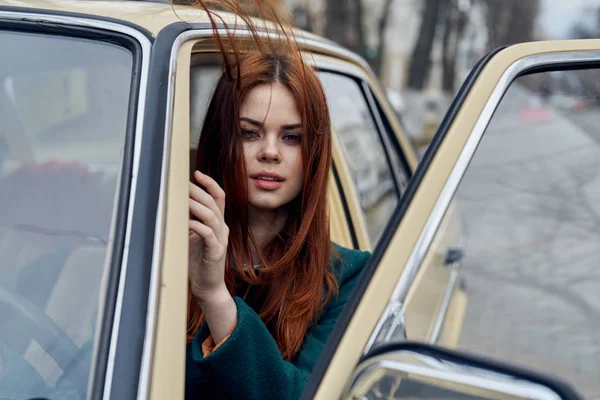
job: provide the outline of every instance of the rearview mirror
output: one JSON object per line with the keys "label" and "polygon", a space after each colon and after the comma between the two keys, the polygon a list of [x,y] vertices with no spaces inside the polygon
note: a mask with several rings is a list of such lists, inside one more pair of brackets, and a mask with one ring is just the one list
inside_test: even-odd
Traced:
{"label": "rearview mirror", "polygon": [[342,398],[362,400],[371,399],[485,399],[511,399],[578,400],[582,397],[567,384],[554,378],[482,358],[424,344],[404,342],[384,345],[373,350],[360,363],[352,380],[347,386]]}

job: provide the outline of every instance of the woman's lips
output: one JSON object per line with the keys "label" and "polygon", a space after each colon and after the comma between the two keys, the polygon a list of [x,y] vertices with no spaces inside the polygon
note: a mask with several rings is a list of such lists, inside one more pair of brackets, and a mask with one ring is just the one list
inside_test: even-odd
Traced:
{"label": "woman's lips", "polygon": [[286,179],[279,175],[274,173],[264,171],[260,173],[252,176],[251,177],[252,182],[258,187],[265,190],[275,190],[281,187]]}
{"label": "woman's lips", "polygon": [[275,190],[279,188],[283,185],[283,181],[262,178],[260,177],[254,177],[250,179],[252,180],[252,182],[258,187],[265,190]]}

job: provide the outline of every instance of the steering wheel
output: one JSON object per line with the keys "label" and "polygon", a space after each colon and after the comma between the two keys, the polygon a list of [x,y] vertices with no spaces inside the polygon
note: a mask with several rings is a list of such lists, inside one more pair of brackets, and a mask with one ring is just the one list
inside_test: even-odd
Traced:
{"label": "steering wheel", "polygon": [[42,310],[25,297],[11,290],[0,286],[0,313],[3,317],[4,322],[0,326],[0,342],[1,342],[18,351],[16,347],[15,334],[19,335],[20,342],[24,334],[36,341],[45,352],[53,358],[62,371],[66,371],[79,356],[80,349],[72,340],[67,333],[63,330]]}

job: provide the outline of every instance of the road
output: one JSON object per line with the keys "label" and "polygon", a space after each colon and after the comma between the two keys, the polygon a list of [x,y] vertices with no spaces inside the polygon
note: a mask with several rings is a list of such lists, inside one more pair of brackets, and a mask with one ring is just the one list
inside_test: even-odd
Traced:
{"label": "road", "polygon": [[455,198],[463,223],[466,255],[462,268],[469,298],[465,320],[459,348],[521,365],[560,376],[575,385],[586,398],[600,397],[600,227],[600,108],[581,112],[558,110],[540,104],[539,97],[514,84],[505,97],[490,124]]}

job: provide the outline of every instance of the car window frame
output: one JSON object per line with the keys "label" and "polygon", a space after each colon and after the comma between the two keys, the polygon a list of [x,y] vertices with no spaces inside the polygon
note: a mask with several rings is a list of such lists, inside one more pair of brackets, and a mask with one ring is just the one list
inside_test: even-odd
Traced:
{"label": "car window frame", "polygon": [[[397,134],[393,129],[386,116],[381,114],[378,105],[383,110],[376,97],[367,77],[346,70],[336,69],[331,66],[320,66],[317,60],[316,67],[318,73],[324,72],[344,77],[353,81],[356,85],[362,96],[371,118],[386,157],[386,163],[392,175],[394,182],[394,187],[397,197],[397,204],[399,204],[407,184],[411,177],[412,173],[401,145],[398,140]],[[359,231],[367,228],[367,221],[364,212],[361,207],[361,212],[363,215],[359,218],[348,212],[349,223],[352,228],[353,232]],[[342,181],[338,180],[340,186],[339,190],[346,196],[352,195],[358,200],[358,192],[353,182],[349,188],[344,187]],[[392,161],[391,152],[395,152],[402,165],[397,167]],[[376,243],[371,243],[371,238],[367,237],[370,244],[369,249],[375,248]],[[403,172],[407,178],[404,184],[401,183]],[[332,124],[332,129],[339,138],[339,136]],[[383,231],[379,239],[381,241],[383,237]],[[345,158],[344,162],[349,162]]]}
{"label": "car window frame", "polygon": [[335,187],[339,194],[342,204],[345,217],[345,222],[350,234],[352,244],[352,248],[356,249],[360,249],[360,245],[357,232],[357,228],[354,224],[352,214],[348,203],[349,199],[347,198],[348,194],[345,192],[340,173],[336,164],[336,159],[332,163],[332,173],[333,179],[335,183]]}
{"label": "car window frame", "polygon": [[[383,107],[377,98],[371,85],[367,80],[362,80],[363,91],[368,102],[371,113],[375,121],[387,152],[387,156],[398,187],[400,198],[405,190],[413,172],[409,166],[404,152],[398,140],[397,134],[393,129],[387,117],[383,111]],[[395,152],[401,165],[397,165],[392,159],[391,152]]]}
{"label": "car window frame", "polygon": [[[109,236],[106,259],[96,326],[92,363],[90,367],[88,387],[88,396],[99,399],[107,392],[111,393],[113,370],[118,363],[116,347],[120,343],[124,343],[121,338],[122,330],[135,321],[120,321],[124,311],[138,309],[139,302],[132,301],[131,297],[143,298],[144,287],[140,284],[131,296],[125,294],[125,277],[131,282],[136,279],[130,275],[138,268],[136,258],[141,261],[144,257],[135,257],[134,247],[143,247],[153,235],[153,231],[136,236],[133,231],[143,231],[134,225],[134,215],[145,211],[152,201],[144,198],[144,186],[148,186],[140,170],[141,164],[140,160],[145,102],[145,90],[148,77],[150,51],[152,39],[149,33],[141,27],[109,18],[86,15],[16,7],[0,7],[0,32],[5,30],[57,36],[74,37],[118,45],[130,51],[132,56],[132,66],[126,132]],[[137,391],[137,379],[125,380],[121,387],[128,386],[131,392],[133,385]],[[137,375],[139,369],[130,371],[126,375]],[[136,359],[135,353],[128,358]]]}
{"label": "car window frame", "polygon": [[[330,67],[326,67],[320,68],[317,63],[317,71],[343,76],[354,81],[361,93],[364,101],[368,109],[374,126],[376,130],[386,156],[386,162],[392,174],[399,199],[401,195],[400,173],[399,168],[403,168],[409,179],[412,174],[409,167],[401,147],[393,130],[387,130],[383,120],[388,119],[377,110],[377,100],[369,83],[365,77],[348,72],[334,69]],[[391,158],[390,152],[396,152],[401,161],[402,166],[395,166]]]}

